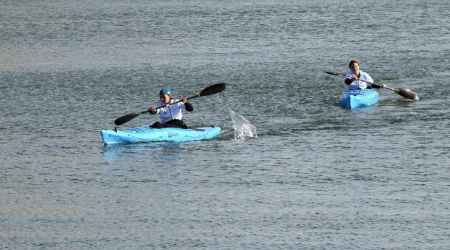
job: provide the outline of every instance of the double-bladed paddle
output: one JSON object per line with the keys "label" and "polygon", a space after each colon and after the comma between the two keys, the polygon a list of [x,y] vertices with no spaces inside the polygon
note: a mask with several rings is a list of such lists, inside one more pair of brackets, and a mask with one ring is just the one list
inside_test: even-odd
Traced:
{"label": "double-bladed paddle", "polygon": [[[226,83],[218,83],[213,85],[212,85],[204,89],[197,95],[187,98],[188,99],[193,99],[198,97],[210,95],[218,93],[224,91],[226,88]],[[118,118],[114,121],[117,126],[118,126],[130,121],[135,118],[150,111],[150,110],[140,112],[136,113],[131,113]],[[170,105],[183,101],[181,100],[179,101],[174,103],[168,104]],[[160,106],[155,109],[159,109],[166,106]]]}
{"label": "double-bladed paddle", "polygon": [[[391,90],[404,97],[405,98],[413,100],[418,100],[419,98],[417,94],[412,91],[408,89],[402,88],[396,88],[384,87],[385,88]],[[332,75],[343,77],[347,77],[347,75],[343,74],[325,71],[325,73]],[[370,83],[373,85],[383,88],[383,85],[382,84],[370,82],[365,80],[359,79],[361,81],[365,82]]]}

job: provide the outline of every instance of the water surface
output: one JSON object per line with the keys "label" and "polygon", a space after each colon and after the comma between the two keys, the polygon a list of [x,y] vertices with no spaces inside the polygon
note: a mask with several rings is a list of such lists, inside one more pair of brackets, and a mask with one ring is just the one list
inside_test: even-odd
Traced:
{"label": "water surface", "polygon": [[[4,1],[0,10],[0,100],[2,123],[0,127],[0,195],[1,247],[5,249],[424,249],[447,249],[449,226],[449,115],[446,107],[449,100],[448,82],[450,59],[448,1],[442,1],[264,1],[210,1],[206,3],[197,1],[44,1]],[[218,82],[228,82],[227,90],[220,94],[191,100],[195,110],[184,115],[189,126],[222,126],[223,136],[209,141],[181,143],[155,143],[103,146],[99,130],[112,128],[114,119],[128,113],[146,110],[157,101],[159,89],[168,86],[176,97],[195,95],[208,86]],[[362,69],[380,83],[393,87],[409,88],[419,94],[420,101],[409,101],[387,89],[379,90],[380,102],[372,107],[351,111],[337,105],[337,99],[345,88],[342,79],[327,75],[322,71],[346,72],[350,59],[360,59]],[[123,126],[130,127],[153,123],[158,118],[144,115]]]}

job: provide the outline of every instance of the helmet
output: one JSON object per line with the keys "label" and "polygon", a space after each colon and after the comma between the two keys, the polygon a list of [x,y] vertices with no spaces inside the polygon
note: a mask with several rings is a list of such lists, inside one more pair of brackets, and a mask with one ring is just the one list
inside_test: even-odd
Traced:
{"label": "helmet", "polygon": [[166,88],[163,88],[161,89],[159,94],[162,95],[169,95],[170,97],[171,94],[170,89]]}

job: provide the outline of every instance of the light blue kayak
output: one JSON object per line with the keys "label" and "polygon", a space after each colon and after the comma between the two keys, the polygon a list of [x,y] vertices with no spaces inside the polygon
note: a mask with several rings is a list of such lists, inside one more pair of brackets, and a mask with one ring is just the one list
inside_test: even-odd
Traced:
{"label": "light blue kayak", "polygon": [[170,141],[190,141],[208,139],[212,138],[219,135],[221,131],[221,127],[203,127],[190,129],[172,128],[161,128],[163,129],[150,128],[148,125],[146,126],[137,127],[124,130],[108,129],[110,130],[102,130],[101,133],[104,143],[108,145],[111,144],[121,143],[140,142],[147,142]]}
{"label": "light blue kayak", "polygon": [[379,96],[378,92],[372,89],[366,89],[364,90],[348,90],[342,93],[340,97],[339,103],[344,106],[350,108],[356,108],[375,104],[379,101]]}

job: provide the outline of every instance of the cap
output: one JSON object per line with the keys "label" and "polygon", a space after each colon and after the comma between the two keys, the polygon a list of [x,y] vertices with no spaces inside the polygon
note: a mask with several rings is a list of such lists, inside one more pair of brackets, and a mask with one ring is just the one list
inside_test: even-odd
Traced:
{"label": "cap", "polygon": [[162,95],[169,95],[170,97],[171,94],[170,89],[166,88],[163,88],[161,89],[159,94]]}

